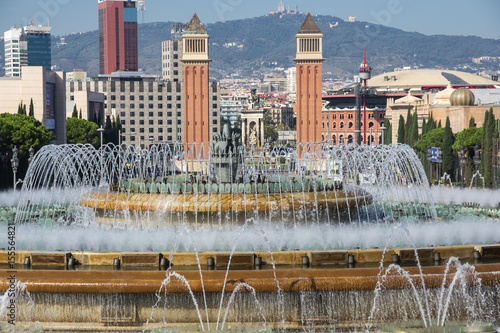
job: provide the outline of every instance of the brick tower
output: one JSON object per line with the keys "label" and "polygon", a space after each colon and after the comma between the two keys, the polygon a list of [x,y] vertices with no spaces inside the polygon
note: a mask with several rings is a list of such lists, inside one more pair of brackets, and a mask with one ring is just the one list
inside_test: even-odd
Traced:
{"label": "brick tower", "polygon": [[196,14],[195,14],[184,31],[182,36],[183,44],[183,54],[182,58],[183,66],[184,112],[183,140],[185,144],[202,143],[210,143],[210,123],[209,72],[209,45],[208,43],[209,37],[205,29]]}
{"label": "brick tower", "polygon": [[322,142],[322,64],[324,60],[322,56],[322,39],[323,35],[312,16],[308,13],[306,18],[296,36],[297,46],[297,51],[295,60],[297,67],[297,100],[296,104],[297,124],[297,144],[310,143],[317,143]]}

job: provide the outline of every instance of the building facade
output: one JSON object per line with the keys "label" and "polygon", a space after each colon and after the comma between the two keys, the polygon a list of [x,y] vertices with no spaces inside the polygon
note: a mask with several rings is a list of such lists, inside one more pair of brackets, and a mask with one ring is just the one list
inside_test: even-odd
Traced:
{"label": "building facade", "polygon": [[22,75],[18,77],[6,77],[0,78],[0,113],[17,113],[18,107],[21,101],[28,106],[32,98],[34,107],[34,117],[50,130],[54,132],[56,136],[56,144],[62,144],[66,143],[66,99],[65,76],[65,72],[53,72],[41,66],[24,66],[22,69]]}
{"label": "building facade", "polygon": [[21,28],[13,28],[4,33],[5,53],[5,76],[10,77],[21,77],[21,66],[42,66],[49,70],[51,69],[51,28],[40,25],[36,26],[32,24]]}
{"label": "building facade", "polygon": [[322,133],[321,129],[322,115],[322,64],[324,60],[322,56],[322,34],[319,28],[310,14],[308,14],[296,36],[297,50],[295,61],[297,66],[297,94],[296,98],[297,130],[297,143],[318,143],[322,141]]}
{"label": "building facade", "polygon": [[119,70],[130,71],[138,71],[138,43],[136,2],[123,0],[99,0],[98,9],[99,31],[99,45],[100,73],[108,75]]}
{"label": "building facade", "polygon": [[[119,116],[122,127],[122,141],[133,145],[147,147],[151,142],[158,143],[165,143],[184,142],[184,126],[183,91],[182,82],[164,81],[158,76],[144,74],[140,72],[117,72],[110,75],[101,75],[94,80],[80,81],[73,80],[66,83],[68,101],[75,102],[79,111],[80,106],[77,101],[79,92],[88,91],[104,94],[104,104],[101,109],[100,105],[96,103],[89,107],[86,119],[92,120],[97,117],[102,125],[106,116]],[[212,102],[210,106],[211,118],[218,121],[211,123],[210,133],[218,133],[220,129],[219,118],[219,86],[217,82],[209,82],[209,98]]]}
{"label": "building facade", "polygon": [[173,81],[175,82],[182,81],[183,70],[182,55],[183,54],[182,41],[176,40],[168,40],[162,42],[162,79],[166,81]]}

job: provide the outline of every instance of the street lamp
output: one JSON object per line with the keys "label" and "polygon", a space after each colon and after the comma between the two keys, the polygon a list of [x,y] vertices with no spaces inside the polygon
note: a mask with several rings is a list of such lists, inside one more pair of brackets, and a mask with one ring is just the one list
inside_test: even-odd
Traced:
{"label": "street lamp", "polygon": [[462,189],[464,186],[465,161],[466,160],[465,155],[465,149],[463,145],[461,145],[460,148],[460,156],[459,160],[460,166],[461,181]]}
{"label": "street lamp", "polygon": [[383,124],[381,128],[380,126],[380,130],[382,131],[382,145],[386,144],[385,143],[385,134],[384,134],[386,129],[387,129]]}
{"label": "street lamp", "polygon": [[13,146],[15,147],[12,150],[13,156],[11,160],[11,164],[12,166],[14,179],[13,182],[14,188],[14,192],[16,189],[16,182],[17,170],[19,163],[18,155],[18,151],[17,146]]}
{"label": "street lamp", "polygon": [[102,124],[101,126],[98,130],[97,128],[97,132],[100,132],[100,144],[102,150],[103,142],[103,132],[105,131],[103,127],[102,128]]}

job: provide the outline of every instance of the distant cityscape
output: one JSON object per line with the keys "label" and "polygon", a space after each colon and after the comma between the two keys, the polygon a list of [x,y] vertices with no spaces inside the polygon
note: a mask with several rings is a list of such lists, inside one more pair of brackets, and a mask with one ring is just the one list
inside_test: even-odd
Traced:
{"label": "distant cityscape", "polygon": [[[263,131],[265,121],[270,123],[281,134],[273,142],[277,144],[293,145],[299,142],[327,142],[334,144],[357,142],[380,144],[387,124],[397,122],[400,116],[406,117],[406,109],[418,106],[420,124],[431,116],[444,122],[447,115],[458,118],[452,121],[453,132],[463,131],[464,125],[472,115],[481,126],[484,107],[493,107],[495,115],[500,116],[500,100],[498,72],[472,74],[455,70],[427,69],[415,65],[396,68],[392,71],[372,77],[367,62],[362,63],[359,74],[351,77],[336,77],[330,71],[323,72],[323,34],[312,17],[308,15],[297,35],[296,66],[280,67],[277,63],[247,77],[237,74],[237,70],[218,80],[210,76],[209,35],[196,14],[189,24],[177,24],[172,27],[172,39],[163,41],[158,59],[161,64],[161,75],[140,71],[139,56],[138,24],[144,20],[145,1],[113,1],[103,0],[98,3],[99,41],[99,76],[89,77],[83,68],[64,73],[57,70],[59,66],[51,61],[50,27],[31,24],[23,27],[14,27],[4,33],[5,55],[5,78],[0,78],[0,112],[14,112],[21,101],[34,100],[34,116],[57,135],[57,143],[65,143],[65,118],[71,116],[72,110],[79,110],[83,118],[103,126],[108,119],[120,120],[121,128],[120,141],[144,147],[152,143],[172,143],[177,141],[187,143],[210,141],[212,136],[221,131],[223,123],[228,122],[242,131],[243,145],[262,147],[272,141]],[[466,105],[452,103],[452,92],[466,87],[475,95],[474,100]],[[266,15],[303,15],[295,5],[292,10],[281,0],[276,10]],[[474,64],[499,61],[500,57],[485,56],[471,59]],[[226,49],[246,47],[242,41],[226,42],[222,45]],[[355,16],[350,16],[344,21],[353,24],[359,22]],[[397,141],[397,129],[395,125],[392,129],[393,142]],[[58,45],[70,47],[62,36]],[[340,22],[332,22],[330,28],[338,26]],[[255,136],[250,143],[250,133]]]}

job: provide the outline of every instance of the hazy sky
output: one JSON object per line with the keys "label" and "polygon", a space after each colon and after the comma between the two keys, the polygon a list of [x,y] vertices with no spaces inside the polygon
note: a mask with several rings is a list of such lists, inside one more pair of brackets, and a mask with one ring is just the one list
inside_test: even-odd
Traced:
{"label": "hazy sky", "polygon": [[[486,38],[500,39],[500,0],[342,0],[285,0],[285,5],[291,9],[298,5],[299,11],[310,12],[314,15],[321,14],[333,15],[346,19],[352,15],[363,21],[378,23],[408,31],[417,31],[425,34],[474,35]],[[36,23],[46,23],[49,18],[53,35],[62,35],[74,32],[84,32],[97,29],[97,0],[0,0],[0,35],[14,25],[21,26],[33,17]],[[187,22],[196,11],[203,23],[259,16],[276,9],[280,0],[146,0],[145,22],[172,21]]]}

